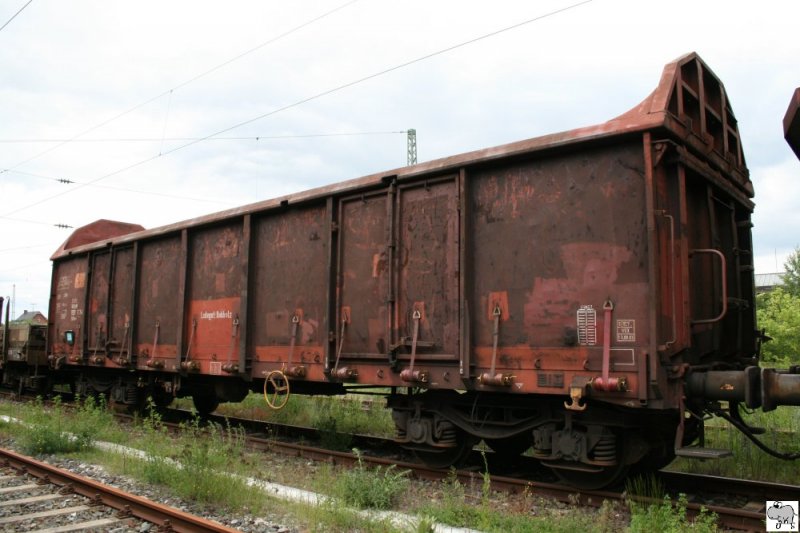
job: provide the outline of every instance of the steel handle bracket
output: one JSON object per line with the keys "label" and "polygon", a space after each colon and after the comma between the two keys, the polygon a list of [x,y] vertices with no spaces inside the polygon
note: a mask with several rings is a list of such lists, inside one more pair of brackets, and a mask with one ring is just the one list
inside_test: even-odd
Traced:
{"label": "steel handle bracket", "polygon": [[727,278],[726,259],[723,253],[716,249],[707,248],[709,249],[694,249],[690,251],[689,256],[697,254],[710,254],[717,257],[720,261],[721,275],[722,308],[720,312],[716,317],[708,319],[699,319],[690,321],[692,325],[701,324],[709,324],[719,322],[727,313],[728,307]]}

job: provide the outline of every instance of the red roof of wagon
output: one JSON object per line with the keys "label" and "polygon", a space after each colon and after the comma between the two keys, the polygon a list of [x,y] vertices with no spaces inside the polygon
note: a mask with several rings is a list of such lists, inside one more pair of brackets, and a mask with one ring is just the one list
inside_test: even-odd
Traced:
{"label": "red roof of wagon", "polygon": [[128,234],[143,231],[145,228],[141,225],[101,219],[77,229],[70,235],[53,255],[51,259],[64,254],[66,250],[76,248],[84,245],[101,241],[107,241]]}

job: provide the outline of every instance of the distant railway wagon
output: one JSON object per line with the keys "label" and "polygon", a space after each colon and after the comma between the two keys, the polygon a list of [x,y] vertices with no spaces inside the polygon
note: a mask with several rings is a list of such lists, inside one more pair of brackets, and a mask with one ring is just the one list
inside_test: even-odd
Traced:
{"label": "distant railway wagon", "polygon": [[[47,326],[33,322],[9,320],[10,302],[6,307],[6,314],[0,332],[0,345],[2,353],[0,357],[1,382],[3,386],[13,388],[17,390],[30,389],[41,391],[46,391],[50,371],[48,359],[46,342]],[[0,311],[2,311],[4,298],[0,297]]]}
{"label": "distant railway wagon", "polygon": [[800,374],[758,367],[759,347],[764,338],[755,321],[751,219],[753,194],[735,117],[722,83],[695,53],[667,64],[655,91],[630,111],[605,123],[397,169],[150,230],[103,220],[77,230],[54,255],[47,350],[53,381],[69,382],[80,393],[107,393],[117,402],[139,405],[148,395],[161,405],[189,395],[202,413],[261,389],[278,408],[288,393],[341,394],[354,387],[386,390],[399,440],[430,465],[445,467],[458,462],[480,438],[505,455],[531,452],[565,481],[589,488],[613,483],[630,471],[661,467],[677,455],[710,458],[726,452],[701,448],[704,414],[722,415],[753,437],[738,409],[800,403]]}

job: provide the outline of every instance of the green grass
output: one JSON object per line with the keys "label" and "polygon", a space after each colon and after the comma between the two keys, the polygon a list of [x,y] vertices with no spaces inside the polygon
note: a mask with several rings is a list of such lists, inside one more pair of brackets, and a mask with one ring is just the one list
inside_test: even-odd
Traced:
{"label": "green grass", "polygon": [[33,404],[20,406],[19,410],[15,415],[24,417],[28,423],[14,428],[23,451],[28,454],[35,455],[76,452],[91,449],[95,441],[100,439],[109,440],[120,437],[112,431],[116,426],[113,422],[113,416],[107,409],[103,399],[86,398],[78,401],[75,409],[68,409],[61,404],[60,400],[57,396],[51,406],[45,406],[43,401],[39,398]]}
{"label": "green grass", "polygon": [[[282,424],[293,424],[315,428],[322,432],[324,444],[336,449],[349,449],[350,441],[339,434],[354,433],[388,437],[394,436],[395,429],[390,410],[386,409],[384,398],[354,393],[343,396],[312,396],[292,395],[284,408],[279,410],[272,410],[266,404],[261,393],[251,393],[240,403],[222,403],[215,413],[225,416],[247,418]],[[180,399],[174,404],[177,408],[192,409],[191,399]]]}
{"label": "green grass", "polygon": [[[681,458],[677,459],[666,468],[675,471],[788,483],[795,483],[800,475],[800,464],[796,461],[787,461],[773,457],[761,450],[740,432],[721,419],[713,419],[706,422],[706,447],[729,449],[733,452],[731,457],[706,461]],[[764,427],[767,432],[757,437],[768,446],[782,452],[799,452],[800,448],[797,436],[800,431],[800,408],[786,406],[767,413],[759,411],[743,417],[750,426]]]}
{"label": "green grass", "polygon": [[631,510],[631,520],[628,530],[632,533],[651,533],[656,531],[664,533],[680,533],[688,531],[703,533],[712,533],[718,531],[717,516],[701,507],[701,513],[693,519],[687,518],[687,500],[685,495],[681,494],[677,502],[672,502],[666,495],[660,503],[651,504],[644,504],[629,500],[629,506]]}
{"label": "green grass", "polygon": [[[102,403],[86,401],[76,410],[70,410],[56,402],[51,408],[41,404],[24,405],[0,403],[0,412],[22,420],[26,424],[0,423],[0,436],[11,437],[22,443],[30,435],[47,435],[47,442],[52,434],[66,437],[65,431],[78,431],[79,439],[64,439],[68,445],[50,446],[47,452],[79,458],[81,461],[104,465],[113,474],[129,476],[151,484],[163,486],[184,499],[215,504],[223,512],[245,512],[296,525],[307,531],[341,532],[358,531],[369,533],[398,531],[395,526],[383,519],[363,516],[332,503],[317,507],[277,500],[248,485],[244,479],[270,471],[270,465],[264,465],[264,455],[245,452],[244,435],[232,427],[215,425],[201,426],[199,418],[184,424],[178,435],[168,433],[157,410],[152,409],[133,427],[120,428]],[[96,449],[91,444],[99,434],[110,436],[134,449],[142,450],[147,454],[144,459],[134,455],[110,453]]]}
{"label": "green grass", "polygon": [[580,531],[584,532],[607,533],[620,531],[620,519],[615,516],[619,512],[611,502],[604,502],[603,506],[597,511],[560,506],[557,502],[548,501],[540,506],[541,500],[528,491],[517,502],[504,501],[504,495],[497,494],[492,491],[488,476],[482,476],[480,486],[468,486],[460,482],[453,471],[449,477],[442,481],[436,497],[419,505],[415,512],[426,519],[456,527],[468,527],[487,532],[534,533],[538,532],[556,533]]}
{"label": "green grass", "polygon": [[628,496],[627,502],[631,515],[628,531],[632,533],[649,533],[654,531],[676,533],[687,531],[714,532],[718,530],[716,515],[702,508],[700,515],[691,520],[687,516],[687,500],[685,495],[680,494],[677,502],[671,501],[661,481],[652,475],[634,477],[626,480],[625,487]]}
{"label": "green grass", "polygon": [[399,498],[408,488],[409,484],[408,471],[398,471],[395,466],[370,468],[364,465],[360,451],[353,449],[359,461],[355,466],[341,470],[334,475],[328,473],[321,476],[322,483],[319,488],[345,503],[358,509],[390,509],[398,502]]}
{"label": "green grass", "polygon": [[661,500],[666,496],[666,490],[661,480],[657,478],[652,474],[648,474],[643,476],[637,476],[631,477],[625,480],[625,492],[632,498],[642,499]]}
{"label": "green grass", "polygon": [[[343,509],[344,505],[372,509],[404,508],[414,510],[421,519],[405,526],[405,530],[430,531],[433,521],[460,527],[473,527],[484,531],[545,532],[576,531],[604,532],[625,529],[625,512],[606,501],[600,511],[577,511],[550,503],[537,510],[535,494],[513,499],[494,493],[487,475],[474,485],[465,486],[452,476],[428,496],[409,495],[410,481],[405,473],[392,468],[369,469],[360,462],[356,468],[335,469],[329,465],[320,465],[311,486],[336,498],[339,503],[327,502],[317,508],[274,500],[229,474],[274,478],[276,471],[264,456],[245,452],[242,433],[227,426],[211,425],[202,428],[198,419],[184,425],[179,436],[168,434],[154,408],[132,428],[120,429],[103,403],[85,399],[77,409],[67,409],[56,401],[52,407],[0,403],[0,412],[25,419],[28,425],[0,424],[0,434],[13,435],[26,449],[39,453],[70,453],[105,465],[112,471],[168,487],[183,498],[215,503],[224,508],[260,514],[291,513],[290,520],[312,531],[390,531],[396,529],[392,524]],[[770,458],[721,421],[710,421],[707,433],[707,446],[733,448],[735,456],[731,459],[704,462],[679,460],[671,468],[725,475],[794,482],[800,473],[796,464]],[[650,498],[648,503],[629,501],[631,531],[716,531],[716,518],[706,512],[695,520],[687,519],[685,498],[674,503],[665,498],[663,488],[652,478],[635,478],[626,485],[629,495]],[[293,408],[310,423],[335,436],[339,430],[365,432],[354,428],[369,423],[372,409],[387,412],[378,401],[366,406],[358,399],[297,397]],[[750,415],[751,425],[764,424],[773,429],[764,437],[771,445],[785,449],[796,448],[793,437],[800,429],[800,412],[788,406],[771,413]],[[98,452],[91,449],[95,439],[122,443],[148,452],[147,459]],[[242,403],[243,409],[263,409],[254,401],[264,399],[255,394]],[[284,474],[284,482],[291,483],[296,471]],[[292,410],[286,413],[266,411],[269,416],[289,416]],[[77,435],[75,439],[63,439],[65,429]]]}

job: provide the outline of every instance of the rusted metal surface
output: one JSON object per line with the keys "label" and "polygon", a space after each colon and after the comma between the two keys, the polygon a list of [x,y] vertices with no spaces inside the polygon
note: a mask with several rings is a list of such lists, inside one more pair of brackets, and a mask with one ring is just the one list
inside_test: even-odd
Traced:
{"label": "rusted metal surface", "polygon": [[328,318],[327,299],[329,277],[325,267],[329,244],[330,233],[327,229],[327,211],[324,204],[256,218],[253,229],[253,248],[250,263],[252,277],[248,293],[253,313],[250,343],[256,369],[266,368],[265,363],[276,365],[285,364],[290,371],[292,366],[305,365],[307,374],[322,380],[327,337]]}
{"label": "rusted metal surface", "polygon": [[93,256],[89,279],[89,302],[87,310],[88,322],[88,349],[92,355],[105,354],[105,346],[109,337],[108,330],[109,303],[111,268],[111,252],[99,253]]}
{"label": "rusted metal surface", "polygon": [[[472,241],[473,304],[472,335],[477,366],[490,369],[495,357],[498,370],[516,375],[514,382],[524,390],[564,393],[575,375],[602,371],[604,345],[608,345],[609,363],[616,370],[629,369],[630,397],[637,395],[636,364],[650,342],[646,227],[644,205],[644,189],[641,144],[634,142],[599,148],[577,154],[565,153],[475,172],[471,176]],[[603,304],[610,298],[617,304],[613,316],[604,319]],[[499,338],[495,338],[495,308],[499,308]],[[605,339],[603,332],[608,331],[612,338]]]}
{"label": "rusted metal surface", "polygon": [[796,373],[799,369],[795,367],[795,373],[780,372],[774,369],[762,369],[761,376],[761,395],[764,411],[772,410],[781,405],[800,405],[800,373]]}
{"label": "rusted metal surface", "polygon": [[171,507],[160,504],[144,498],[127,493],[115,488],[75,474],[70,472],[24,456],[9,450],[0,448],[0,458],[15,469],[24,469],[27,473],[40,478],[46,478],[49,483],[65,486],[76,493],[99,501],[106,505],[160,526],[169,525],[170,531],[190,533],[235,533],[236,530],[215,522],[183,512]]}
{"label": "rusted metal surface", "polygon": [[4,353],[0,361],[17,362],[24,362],[30,365],[46,365],[47,361],[46,346],[46,327],[23,322],[12,322],[7,327],[4,323],[0,336],[4,335],[5,330],[9,336],[3,345]]}
{"label": "rusted metal surface", "polygon": [[794,92],[783,120],[784,136],[786,140],[798,158],[800,158],[800,112],[800,88],[796,88]]}
{"label": "rusted metal surface", "polygon": [[344,331],[341,355],[344,359],[371,357],[377,359],[384,359],[391,343],[390,330],[391,318],[387,298],[389,294],[392,269],[388,243],[387,230],[390,218],[387,208],[387,198],[385,194],[373,194],[343,199],[339,207],[339,282],[337,323],[344,322],[343,307],[350,310]]}
{"label": "rusted metal surface", "polygon": [[[711,387],[730,377],[716,375],[688,387],[698,395],[684,399],[686,377],[717,366],[739,374],[729,379],[744,387],[746,404],[757,406],[763,393],[776,402],[794,402],[794,378],[778,376],[762,392],[745,369],[758,365],[751,228],[752,189],[735,118],[722,83],[695,53],[665,65],[658,87],[636,107],[606,123],[450,157],[312,190],[146,231],[86,243],[93,230],[76,230],[76,238],[54,255],[50,334],[52,356],[74,369],[135,367],[140,373],[118,374],[125,399],[131,389],[156,386],[171,394],[193,396],[212,408],[217,400],[235,401],[264,385],[265,376],[278,371],[297,390],[309,393],[341,393],[343,383],[443,393],[421,403],[426,412],[413,412],[417,399],[392,403],[407,424],[440,423],[449,443],[463,443],[469,435],[492,439],[530,436],[532,428],[550,423],[553,435],[570,435],[573,416],[608,440],[576,435],[588,445],[585,462],[610,455],[617,429],[628,440],[632,427],[648,433],[647,409],[657,410],[671,429],[655,437],[644,435],[640,451],[674,439],[680,410],[697,408],[701,400],[715,397]],[[527,422],[518,420],[513,410],[522,394],[528,402]],[[461,409],[455,389],[477,399],[470,409]],[[495,399],[504,404],[487,407],[481,422],[475,413]],[[634,411],[613,418],[609,405]],[[724,397],[740,398],[739,390]]]}
{"label": "rusted metal surface", "polygon": [[[85,315],[87,292],[87,278],[89,259],[88,255],[82,254],[54,263],[50,304],[48,339],[50,353],[56,356],[63,356],[76,355],[83,357],[86,334]],[[72,332],[73,344],[68,343],[66,338],[67,332]]]}
{"label": "rusted metal surface", "polygon": [[105,354],[116,361],[128,359],[132,350],[132,337],[133,313],[134,259],[133,247],[129,246],[120,248],[115,250],[112,257],[112,270],[109,300],[109,309],[110,315],[107,319],[108,335],[107,343],[105,347]]}
{"label": "rusted metal surface", "polygon": [[135,325],[134,348],[139,368],[147,368],[147,362],[159,362],[164,365],[175,360],[177,355],[178,333],[181,326],[179,322],[179,310],[182,305],[178,298],[179,276],[181,243],[180,234],[171,237],[143,242],[139,248],[139,263],[138,267],[139,290],[135,298],[137,303]]}
{"label": "rusted metal surface", "polygon": [[144,227],[140,225],[102,219],[82,227],[73,232],[70,236],[55,253],[54,257],[61,255],[74,248],[78,248],[85,245],[117,238],[121,236],[143,231]]}
{"label": "rusted metal surface", "polygon": [[757,367],[749,367],[743,371],[720,371],[694,372],[687,378],[687,393],[693,397],[744,403],[749,408],[757,408],[761,406],[762,395],[760,390],[761,376],[761,369]]}
{"label": "rusted metal surface", "polygon": [[[67,257],[63,249],[54,255],[53,353],[79,353],[92,364],[114,367],[117,360],[135,360],[139,369],[236,378],[258,378],[273,370],[290,370],[291,377],[312,382],[346,379],[385,387],[419,383],[432,387],[568,395],[571,383],[594,384],[581,394],[627,405],[634,400],[675,407],[681,384],[667,381],[658,366],[659,355],[689,354],[696,361],[713,352],[725,360],[749,355],[755,346],[746,309],[728,310],[729,299],[747,303],[752,286],[737,250],[749,244],[750,185],[733,113],[721,83],[697,56],[691,53],[666,66],[657,89],[635,108],[607,123],[435,161],[224,212],[165,227],[81,246],[97,228],[77,230]],[[67,347],[60,339],[66,329],[76,330],[77,346]],[[691,253],[711,249],[720,260]],[[655,398],[647,391],[647,381],[661,389]],[[602,312],[606,301],[613,301],[613,312]]]}
{"label": "rusted metal surface", "polygon": [[243,245],[241,223],[204,229],[190,235],[187,310],[184,326],[185,352],[181,355],[183,362],[194,361],[198,366],[189,366],[191,370],[221,376],[223,364],[237,361],[243,329],[240,319],[242,289],[246,281],[241,271],[240,254]]}

